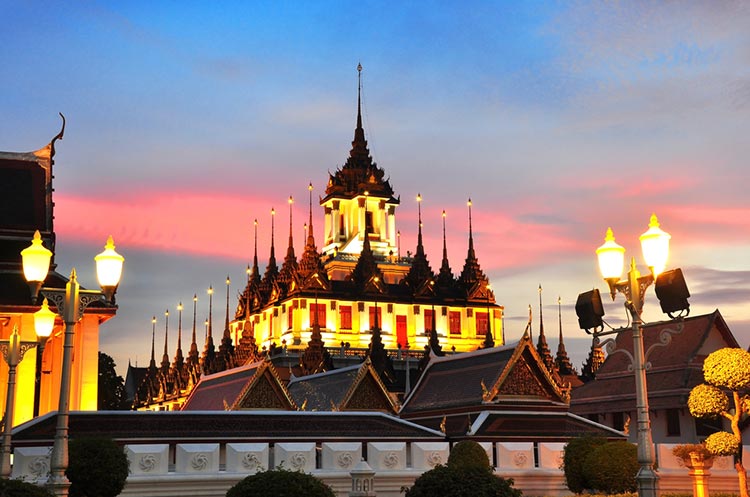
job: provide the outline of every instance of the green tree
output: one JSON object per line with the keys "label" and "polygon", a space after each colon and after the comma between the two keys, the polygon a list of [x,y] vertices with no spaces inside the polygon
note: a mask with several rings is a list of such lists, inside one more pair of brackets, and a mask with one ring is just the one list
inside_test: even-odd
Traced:
{"label": "green tree", "polygon": [[45,488],[24,481],[11,479],[0,479],[0,496],[5,497],[53,497],[53,494]]}
{"label": "green tree", "polygon": [[98,355],[98,402],[97,406],[98,410],[127,410],[132,407],[127,404],[123,378],[117,374],[115,361],[108,355],[100,351]]}
{"label": "green tree", "polygon": [[583,470],[591,489],[607,494],[618,494],[636,491],[636,475],[639,469],[639,464],[637,460],[637,449],[635,445],[625,441],[615,441],[606,443],[597,447],[586,456],[583,466]]}
{"label": "green tree", "polygon": [[607,443],[606,439],[602,437],[588,436],[583,436],[577,438],[571,439],[564,448],[563,459],[563,468],[567,486],[570,491],[577,494],[583,492],[584,490],[593,488],[589,482],[586,474],[583,469],[586,458],[590,453],[598,447]]}
{"label": "green tree", "polygon": [[320,480],[309,474],[278,468],[277,469],[260,472],[245,478],[229,489],[225,497],[296,497],[300,496],[311,497],[335,497],[335,494],[331,488]]}
{"label": "green tree", "polygon": [[[693,416],[699,418],[716,418],[720,416],[729,420],[731,432],[721,431],[710,435],[705,441],[706,448],[715,456],[733,455],[738,478],[741,497],[748,497],[747,474],[742,459],[740,421],[750,415],[750,397],[739,394],[750,389],[750,353],[740,348],[724,348],[711,353],[704,361],[703,370],[705,383],[694,387],[688,399],[688,407]],[[726,390],[731,394],[732,403],[725,392]]]}
{"label": "green tree", "polygon": [[462,441],[455,445],[450,453],[447,466],[440,465],[422,474],[406,492],[406,497],[521,497],[521,491],[514,488],[512,479],[505,479],[494,474],[485,451],[476,441]]}
{"label": "green tree", "polygon": [[120,494],[123,489],[129,473],[129,462],[123,449],[113,440],[105,438],[77,438],[70,440],[69,449],[69,463],[66,474],[71,483],[69,491],[70,497],[114,497]]}

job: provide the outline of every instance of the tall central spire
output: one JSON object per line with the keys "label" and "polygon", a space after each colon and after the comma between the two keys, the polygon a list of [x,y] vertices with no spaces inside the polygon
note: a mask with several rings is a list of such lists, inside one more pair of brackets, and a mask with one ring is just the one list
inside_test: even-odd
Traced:
{"label": "tall central spire", "polygon": [[369,151],[367,149],[367,144],[362,123],[361,104],[361,90],[362,86],[361,81],[362,65],[358,64],[357,68],[358,72],[358,105],[357,120],[354,137],[354,141],[352,143],[352,148],[350,155],[353,157],[364,154],[365,156],[369,155]]}

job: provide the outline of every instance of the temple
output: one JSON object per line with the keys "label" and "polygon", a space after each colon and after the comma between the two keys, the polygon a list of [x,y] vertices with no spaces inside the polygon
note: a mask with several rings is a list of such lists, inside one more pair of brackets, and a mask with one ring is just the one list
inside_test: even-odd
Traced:
{"label": "temple", "polygon": [[143,372],[131,367],[130,375],[146,375],[135,394],[135,405],[140,409],[175,410],[182,405],[201,375],[211,375],[270,357],[284,383],[293,378],[359,364],[367,356],[388,390],[402,396],[417,379],[428,355],[471,351],[503,344],[503,307],[497,304],[488,279],[481,268],[474,246],[471,217],[472,201],[468,201],[468,248],[461,272],[453,273],[446,248],[445,213],[442,218],[443,248],[439,271],[433,271],[423,244],[421,198],[418,194],[417,246],[402,254],[395,213],[400,201],[385,172],[371,157],[362,122],[360,65],[356,123],[351,148],[344,164],[329,175],[323,197],[317,199],[325,218],[319,249],[313,217],[313,186],[309,184],[306,238],[299,260],[293,239],[292,198],[289,203],[289,233],[286,254],[280,265],[276,257],[276,212],[272,210],[268,264],[260,273],[256,222],[254,250],[246,284],[232,307],[227,284],[224,330],[216,336],[209,318],[205,345],[199,354],[194,320],[189,354],[183,356],[181,340],[171,365],[166,349],[160,366],[156,364],[153,347],[151,365]]}
{"label": "temple", "polygon": [[[38,416],[57,409],[60,390],[64,324],[61,317],[57,317],[51,336],[47,339],[38,338],[35,331],[33,314],[41,307],[33,300],[23,272],[21,252],[30,244],[35,232],[39,232],[44,245],[53,252],[49,273],[44,282],[44,288],[63,290],[69,278],[57,272],[54,256],[56,241],[54,228],[53,171],[56,141],[63,138],[65,123],[63,116],[62,130],[44,147],[32,152],[0,152],[0,341],[5,355],[10,336],[16,328],[24,350],[28,347],[17,368],[15,401],[13,412],[13,424],[17,425]],[[96,302],[85,309],[75,329],[74,356],[72,363],[70,409],[76,411],[97,410],[99,326],[116,315],[116,306]],[[4,412],[9,374],[7,362],[0,359],[0,412]],[[55,306],[51,304],[52,311],[58,312]]]}

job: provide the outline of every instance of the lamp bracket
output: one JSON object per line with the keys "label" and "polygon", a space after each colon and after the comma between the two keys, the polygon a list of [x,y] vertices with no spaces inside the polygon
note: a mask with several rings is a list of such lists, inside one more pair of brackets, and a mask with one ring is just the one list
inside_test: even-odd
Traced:
{"label": "lamp bracket", "polygon": [[[639,314],[643,311],[644,299],[647,288],[656,281],[651,273],[641,276],[635,269],[634,274],[635,278],[631,278],[614,283],[614,288],[625,296],[627,302],[632,302],[635,307],[636,312]],[[633,286],[636,285],[635,292]],[[610,288],[612,288],[612,284],[610,284]]]}
{"label": "lamp bracket", "polygon": [[[609,338],[601,342],[598,334],[594,339],[595,345],[600,346],[605,350],[608,356],[617,353],[621,353],[625,354],[628,358],[630,362],[628,367],[628,371],[632,372],[633,370],[634,358],[632,354],[625,349],[617,349],[616,338]],[[606,334],[611,334],[615,332],[619,333],[619,332],[623,330],[614,330]]]}
{"label": "lamp bracket", "polygon": [[11,367],[16,365],[21,362],[26,352],[36,347],[38,342],[18,341],[18,350],[14,351],[11,349],[10,340],[0,340],[0,350],[6,363]]}
{"label": "lamp bracket", "polygon": [[[79,290],[78,295],[78,309],[77,316],[82,316],[84,311],[91,303],[98,302],[105,303],[105,297],[102,292],[94,290]],[[59,315],[64,316],[65,314],[65,306],[66,294],[65,290],[50,288],[42,288],[41,292],[49,301],[53,303],[56,308]]]}
{"label": "lamp bracket", "polygon": [[681,334],[684,329],[684,320],[680,318],[681,319],[675,320],[676,328],[664,328],[659,334],[659,341],[650,346],[645,353],[646,362],[644,366],[647,371],[651,368],[651,364],[648,360],[649,355],[654,349],[667,346],[671,343],[673,335]]}

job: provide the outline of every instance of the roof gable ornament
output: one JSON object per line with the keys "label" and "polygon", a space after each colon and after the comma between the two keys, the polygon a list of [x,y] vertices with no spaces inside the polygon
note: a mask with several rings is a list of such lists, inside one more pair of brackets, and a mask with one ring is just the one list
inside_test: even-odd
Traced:
{"label": "roof gable ornament", "polygon": [[567,397],[545,366],[543,361],[535,349],[528,334],[524,333],[513,354],[495,383],[483,397],[483,402],[496,402],[504,395],[541,397],[558,402],[568,402]]}

